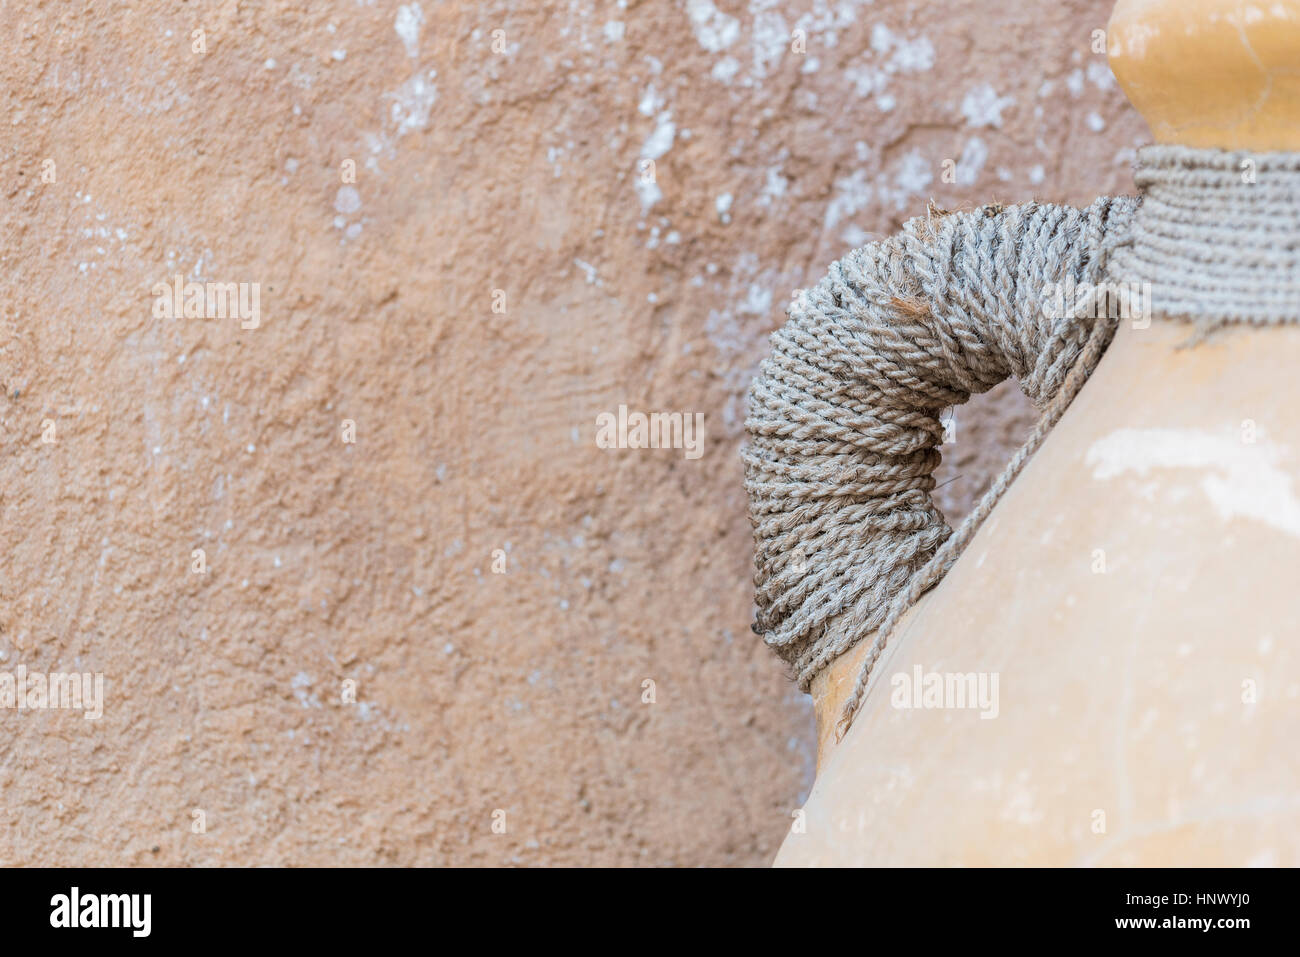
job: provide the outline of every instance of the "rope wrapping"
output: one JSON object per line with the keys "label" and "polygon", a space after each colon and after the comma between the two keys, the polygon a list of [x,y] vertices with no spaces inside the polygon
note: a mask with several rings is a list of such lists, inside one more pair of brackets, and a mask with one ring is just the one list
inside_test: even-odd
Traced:
{"label": "rope wrapping", "polygon": [[[1244,154],[1153,145],[1139,152],[1139,197],[1102,198],[1084,209],[1036,203],[914,218],[894,237],[862,247],[835,263],[817,286],[797,293],[749,392],[748,445],[742,453],[755,537],[756,632],[790,666],[801,690],[831,661],[874,632],[875,636],[839,722],[842,737],[859,708],[875,665],[901,616],[946,573],[1094,370],[1129,303],[1125,289],[1147,288],[1149,314],[1195,320],[1204,329],[1228,322],[1273,323],[1300,320],[1300,154]],[[1013,376],[1042,413],[1027,441],[954,533],[930,499],[943,433],[940,413]],[[1057,296],[1061,308],[1051,309],[1052,290],[1087,290],[1081,297]]]}
{"label": "rope wrapping", "polygon": [[748,446],[743,454],[756,546],[756,633],[791,666],[802,691],[825,665],[874,630],[881,649],[896,618],[952,564],[951,530],[930,498],[944,429],[939,414],[1014,375],[1037,406],[1048,409],[1090,342],[1094,363],[1114,327],[1109,322],[1087,323],[1045,311],[1045,290],[1068,279],[1081,286],[1102,281],[1106,238],[1131,216],[1134,201],[1103,199],[1084,210],[1038,204],[917,218],[891,239],[860,248],[834,264],[818,286],[797,294],[749,393]]}
{"label": "rope wrapping", "polygon": [[1152,302],[1158,314],[1196,321],[1201,335],[1213,328],[1232,323],[1270,325],[1293,322],[1300,318],[1300,154],[1233,152],[1153,145],[1142,150],[1135,179],[1143,197],[1140,213],[1132,223],[1130,241],[1115,254],[1110,270],[1130,283],[1150,284]]}

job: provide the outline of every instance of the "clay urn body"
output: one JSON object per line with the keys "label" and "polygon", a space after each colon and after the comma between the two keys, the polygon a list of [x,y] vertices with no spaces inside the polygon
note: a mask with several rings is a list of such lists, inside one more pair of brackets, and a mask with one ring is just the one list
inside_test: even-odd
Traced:
{"label": "clay urn body", "polygon": [[[1121,322],[1097,369],[943,579],[907,611],[871,672],[869,690],[848,732],[837,742],[835,727],[871,641],[865,639],[827,665],[811,684],[820,732],[817,779],[776,859],[776,865],[1300,865],[1300,415],[1300,325],[1231,323],[1189,347],[1193,328],[1176,317]],[[1295,151],[1300,143],[1300,1],[1256,5],[1236,0],[1124,0],[1115,9],[1107,34],[1112,69],[1160,143],[1216,150]]]}

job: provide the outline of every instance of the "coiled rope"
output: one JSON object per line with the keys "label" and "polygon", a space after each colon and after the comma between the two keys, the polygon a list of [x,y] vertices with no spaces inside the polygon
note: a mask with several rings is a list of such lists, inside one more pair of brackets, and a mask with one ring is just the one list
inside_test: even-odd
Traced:
{"label": "coiled rope", "polygon": [[[902,615],[947,572],[1094,370],[1127,306],[1113,291],[1150,283],[1150,312],[1211,321],[1292,322],[1300,306],[1300,158],[1287,154],[1238,154],[1157,146],[1141,150],[1137,180],[1143,197],[1103,198],[1084,209],[1034,204],[919,217],[890,239],[860,248],[833,265],[817,287],[797,293],[750,390],[744,463],[756,546],[756,632],[791,667],[802,691],[828,663],[873,632],[875,636],[838,725],[842,737],[859,708],[873,668]],[[1013,376],[1043,414],[1029,438],[954,533],[930,499],[943,431],[939,413]],[[1063,287],[1085,293],[1054,312],[1050,292]],[[1283,283],[1259,281],[1265,271],[1283,270]]]}
{"label": "coiled rope", "polygon": [[1140,211],[1131,224],[1129,241],[1117,250],[1109,267],[1112,275],[1132,284],[1149,284],[1155,314],[1195,321],[1201,333],[1226,324],[1272,325],[1300,321],[1300,153],[1254,153],[1157,146],[1141,150],[1135,180],[1143,198]]}

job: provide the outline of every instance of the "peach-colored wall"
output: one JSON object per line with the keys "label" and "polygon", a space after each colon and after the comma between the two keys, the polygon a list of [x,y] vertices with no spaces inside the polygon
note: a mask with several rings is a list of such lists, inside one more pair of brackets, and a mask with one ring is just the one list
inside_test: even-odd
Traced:
{"label": "peach-colored wall", "polygon": [[[745,387],[790,294],[855,244],[890,233],[927,203],[1076,201],[1130,188],[1131,149],[1146,137],[1091,43],[1110,12],[1106,0],[550,2],[225,2],[96,8],[56,2],[1,5],[0,278],[0,669],[103,673],[104,715],[0,709],[0,864],[767,864],[812,779],[811,710],[751,632],[750,542],[739,460]],[[939,501],[958,515],[1003,461],[1029,421],[1022,399],[1005,389],[959,413]],[[619,409],[704,414],[703,452],[597,448],[596,417]],[[153,286],[179,274],[200,282],[258,283],[261,319],[154,318]]]}

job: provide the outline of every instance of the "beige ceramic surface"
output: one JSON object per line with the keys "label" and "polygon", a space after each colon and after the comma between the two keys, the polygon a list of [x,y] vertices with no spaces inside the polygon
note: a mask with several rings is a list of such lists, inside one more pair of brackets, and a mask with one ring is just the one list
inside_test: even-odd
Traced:
{"label": "beige ceramic surface", "polygon": [[1120,0],[1108,27],[1108,51],[1113,70],[1131,101],[1146,118],[1157,141],[1191,146],[1269,151],[1300,150],[1300,0]]}
{"label": "beige ceramic surface", "polygon": [[[848,736],[837,746],[832,731],[869,643],[862,643],[830,666],[812,688],[818,720],[819,778],[805,810],[807,831],[789,836],[776,863],[1163,864],[1296,863],[1300,858],[1300,764],[1293,742],[1300,739],[1300,667],[1293,645],[1300,619],[1292,572],[1300,562],[1300,427],[1292,419],[1300,330],[1234,330],[1195,350],[1176,349],[1189,333],[1177,323],[1158,322],[1145,329],[1123,328],[1088,386],[948,576],[911,611],[876,668],[871,695]],[[1128,0],[1117,5],[1110,23],[1109,52],[1115,72],[1162,142],[1265,150],[1300,148],[1300,3]],[[975,710],[894,708],[891,680],[919,672],[998,674],[998,717],[980,718]]]}
{"label": "beige ceramic surface", "polygon": [[[879,665],[865,707],[844,741],[830,751],[805,809],[807,832],[788,836],[777,864],[1292,864],[1300,863],[1300,598],[1295,579],[1300,543],[1300,423],[1287,400],[1300,359],[1300,329],[1234,330],[1195,350],[1176,350],[1187,328],[1159,322],[1144,331],[1123,327],[1098,371],[946,579],[918,607]],[[997,717],[982,718],[977,710],[895,708],[892,678],[929,671],[999,675]]]}

